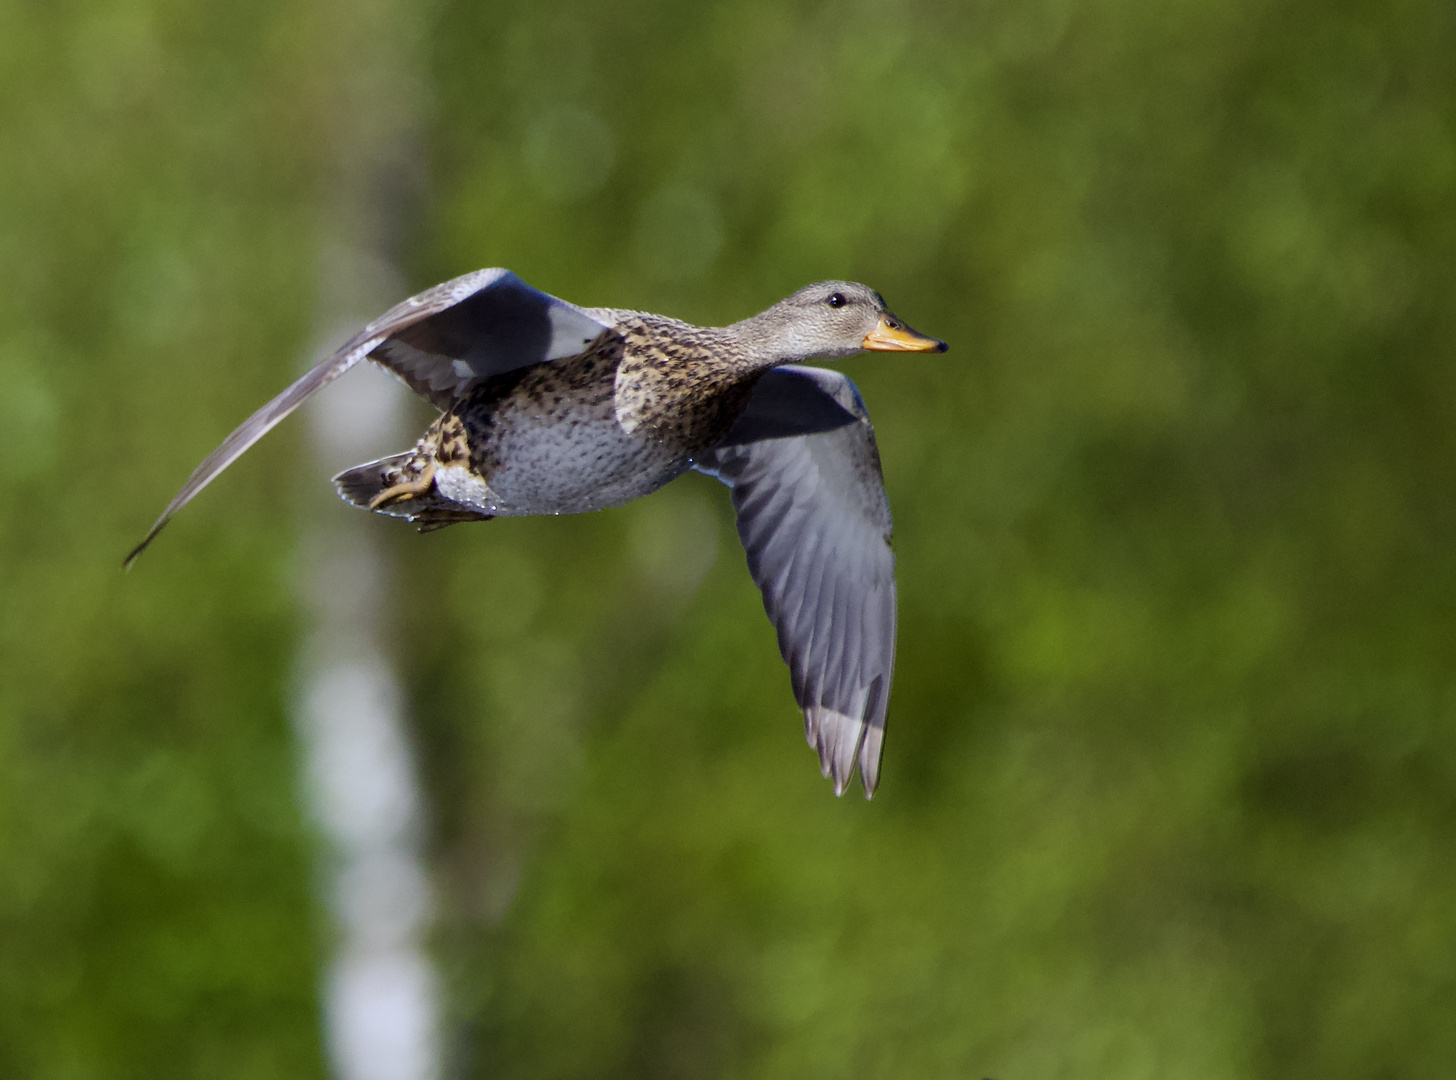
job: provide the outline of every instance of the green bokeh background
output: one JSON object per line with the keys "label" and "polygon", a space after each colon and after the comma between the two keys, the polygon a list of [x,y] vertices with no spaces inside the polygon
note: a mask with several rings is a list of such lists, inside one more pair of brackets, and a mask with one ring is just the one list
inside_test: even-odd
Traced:
{"label": "green bokeh background", "polygon": [[712,324],[743,317],[811,279],[868,281],[914,326],[952,342],[948,356],[847,361],[875,419],[897,528],[902,627],[883,782],[876,800],[834,799],[814,765],[719,486],[692,476],[633,506],[580,519],[497,521],[420,537],[384,519],[373,524],[400,563],[397,643],[429,791],[451,1075],[489,1077],[1387,1078],[1449,1074],[1456,1060],[1456,13],[1448,0],[984,0],[980,2],[404,4],[374,23],[340,0],[213,5],[172,0],[0,1],[0,744],[0,1077],[303,1077],[323,1074],[316,991],[328,945],[288,719],[302,619],[296,593],[300,507],[333,497],[295,422],[278,430],[194,504],[129,576],[118,563],[198,458],[288,379],[312,344],[318,229],[360,34],[404,34],[427,88],[418,192],[402,200],[398,255],[414,287],[492,264],[576,302],[644,308]]}

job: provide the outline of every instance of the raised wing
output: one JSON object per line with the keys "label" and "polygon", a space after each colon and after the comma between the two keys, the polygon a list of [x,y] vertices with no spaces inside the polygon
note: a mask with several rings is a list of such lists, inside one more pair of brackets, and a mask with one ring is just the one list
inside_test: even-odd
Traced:
{"label": "raised wing", "polygon": [[444,410],[481,378],[578,354],[608,328],[575,306],[531,288],[508,270],[492,267],[439,284],[394,306],[251,416],[200,463],[142,541],[124,560],[128,567],[173,516],[236,459],[312,395],[366,357],[383,364],[419,394]]}
{"label": "raised wing", "polygon": [[[508,270],[491,269],[448,282],[398,306],[362,333],[386,335],[368,355],[444,411],[479,379],[579,354],[608,328],[577,307],[528,286]],[[414,317],[412,305],[435,304],[434,294],[444,291],[445,302],[422,318]],[[396,325],[389,325],[390,316],[398,312],[404,318]]]}
{"label": "raised wing", "polygon": [[764,374],[743,414],[723,442],[693,464],[729,485],[751,574],[762,591],[766,612],[778,631],[780,651],[790,668],[794,695],[805,716],[807,740],[819,753],[823,775],[833,778],[836,794],[844,793],[857,761],[867,798],[876,788],[894,662],[896,602],[890,516],[874,436],[863,402],[852,382],[839,372],[787,365]]}

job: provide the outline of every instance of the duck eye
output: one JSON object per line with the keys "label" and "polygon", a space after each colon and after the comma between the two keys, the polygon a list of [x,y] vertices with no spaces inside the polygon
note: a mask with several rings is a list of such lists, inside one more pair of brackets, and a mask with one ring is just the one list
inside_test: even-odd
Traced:
{"label": "duck eye", "polygon": [[848,303],[846,298],[841,292],[835,292],[827,300],[828,305],[834,308],[842,307]]}

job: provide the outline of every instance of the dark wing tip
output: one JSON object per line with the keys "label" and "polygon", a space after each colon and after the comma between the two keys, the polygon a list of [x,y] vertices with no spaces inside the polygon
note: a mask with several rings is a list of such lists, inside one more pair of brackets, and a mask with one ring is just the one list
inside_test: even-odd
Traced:
{"label": "dark wing tip", "polygon": [[157,536],[170,519],[170,513],[166,513],[153,525],[143,540],[130,551],[123,560],[122,567],[123,571],[129,571],[135,561]]}

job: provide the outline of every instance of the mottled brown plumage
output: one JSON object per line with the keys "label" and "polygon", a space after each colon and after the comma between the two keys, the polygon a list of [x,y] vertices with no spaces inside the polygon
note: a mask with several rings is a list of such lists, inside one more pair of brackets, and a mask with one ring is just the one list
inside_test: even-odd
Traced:
{"label": "mottled brown plumage", "polygon": [[[411,453],[375,465],[382,488],[369,499],[369,508],[408,518],[430,528],[487,516],[579,512],[621,503],[649,492],[688,468],[693,455],[718,443],[739,416],[763,371],[741,347],[723,335],[652,315],[625,312],[615,319],[614,332],[604,332],[580,355],[481,380],[433,423]],[[428,489],[415,490],[422,476],[436,468],[462,473],[454,482],[479,485],[476,497],[463,507],[442,497],[439,477]],[[502,469],[533,450],[541,450],[552,459],[547,468],[537,464],[509,495],[496,480]],[[441,516],[446,509],[460,512],[454,519]]]}
{"label": "mottled brown plumage", "polygon": [[487,270],[445,283],[392,309],[249,419],[201,464],[127,562],[132,561],[180,507],[308,396],[366,356],[383,365],[443,411],[412,450],[350,469],[334,479],[341,496],[355,505],[412,521],[422,532],[500,516],[578,513],[618,505],[652,492],[692,467],[716,476],[732,488],[741,537],[793,676],[794,689],[823,770],[841,794],[858,764],[868,796],[875,787],[893,664],[895,605],[889,517],[872,430],[858,393],[842,374],[792,365],[813,356],[844,357],[860,351],[944,351],[944,344],[903,327],[875,292],[851,282],[811,285],[754,317],[727,327],[704,328],[649,313],[576,307],[532,289],[505,270]]}

